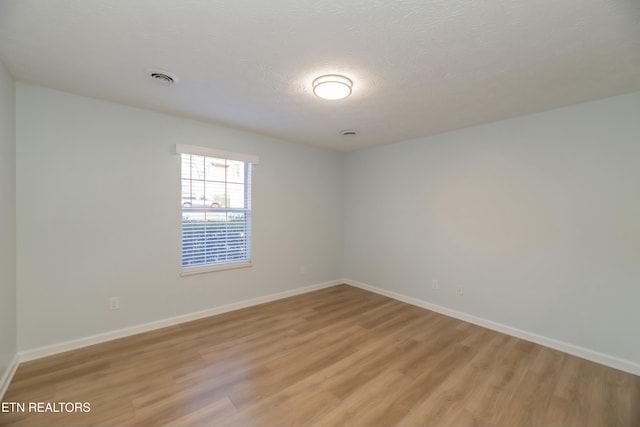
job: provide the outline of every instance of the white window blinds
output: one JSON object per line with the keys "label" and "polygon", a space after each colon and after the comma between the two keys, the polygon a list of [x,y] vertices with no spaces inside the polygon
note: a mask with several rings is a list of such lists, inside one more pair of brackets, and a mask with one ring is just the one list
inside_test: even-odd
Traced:
{"label": "white window blinds", "polygon": [[179,145],[175,149],[181,156],[181,197],[182,219],[182,264],[183,274],[187,274],[226,268],[231,268],[251,265],[251,180],[252,164],[258,162],[257,157],[244,154],[225,152],[202,147]]}

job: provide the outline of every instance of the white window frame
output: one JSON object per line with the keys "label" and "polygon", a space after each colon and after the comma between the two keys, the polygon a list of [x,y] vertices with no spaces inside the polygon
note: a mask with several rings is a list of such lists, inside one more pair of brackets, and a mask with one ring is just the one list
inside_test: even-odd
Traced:
{"label": "white window frame", "polygon": [[[182,266],[183,261],[182,254],[183,243],[182,232],[182,206],[181,209],[181,222],[180,256],[181,276],[197,274],[208,272],[247,267],[252,266],[252,257],[251,250],[252,242],[251,223],[252,219],[251,212],[252,210],[250,202],[248,209],[248,219],[249,223],[247,227],[249,231],[247,246],[249,259],[236,262],[230,262],[201,265],[193,267],[186,267]],[[248,163],[252,166],[259,164],[259,156],[215,149],[207,147],[180,144],[176,144],[176,154],[180,155],[184,154],[211,157]],[[251,200],[251,174],[248,182],[245,180],[245,190],[248,194],[249,200]],[[182,179],[182,173],[181,173],[180,182]]]}

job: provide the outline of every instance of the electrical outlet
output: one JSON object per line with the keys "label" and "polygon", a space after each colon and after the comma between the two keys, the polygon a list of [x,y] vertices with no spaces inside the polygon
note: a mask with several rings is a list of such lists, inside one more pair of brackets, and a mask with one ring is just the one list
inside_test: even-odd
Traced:
{"label": "electrical outlet", "polygon": [[111,297],[109,300],[109,309],[111,310],[115,310],[120,309],[120,298],[118,297]]}
{"label": "electrical outlet", "polygon": [[439,289],[439,281],[437,279],[433,279],[432,282],[432,288],[435,289]]}
{"label": "electrical outlet", "polygon": [[462,286],[458,286],[456,290],[457,295],[459,296],[463,296],[464,294],[464,288]]}

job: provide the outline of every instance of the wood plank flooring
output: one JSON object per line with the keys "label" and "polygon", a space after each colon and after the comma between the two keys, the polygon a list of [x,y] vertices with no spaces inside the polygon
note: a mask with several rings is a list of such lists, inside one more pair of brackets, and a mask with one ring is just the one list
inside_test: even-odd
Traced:
{"label": "wood plank flooring", "polygon": [[613,369],[359,289],[342,285],[322,290],[81,349],[21,364],[4,398],[5,402],[90,402],[90,413],[0,413],[0,425],[31,426],[452,426],[640,426],[640,377]]}

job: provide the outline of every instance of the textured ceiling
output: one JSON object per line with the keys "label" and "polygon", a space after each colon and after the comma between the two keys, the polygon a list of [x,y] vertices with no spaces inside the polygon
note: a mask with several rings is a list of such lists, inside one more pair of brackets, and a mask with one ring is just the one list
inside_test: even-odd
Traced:
{"label": "textured ceiling", "polygon": [[[259,0],[235,1],[185,0],[0,0],[0,59],[16,79],[117,102],[230,125],[293,141],[348,151],[362,147],[398,141],[614,95],[640,90],[640,0],[403,0]],[[343,73],[354,80],[353,96],[341,101],[326,101],[313,96],[310,85],[314,77],[324,73]],[[167,88],[145,76],[148,67],[170,70],[180,78],[179,84]],[[338,133],[344,129],[357,129],[360,134],[346,138]]]}

